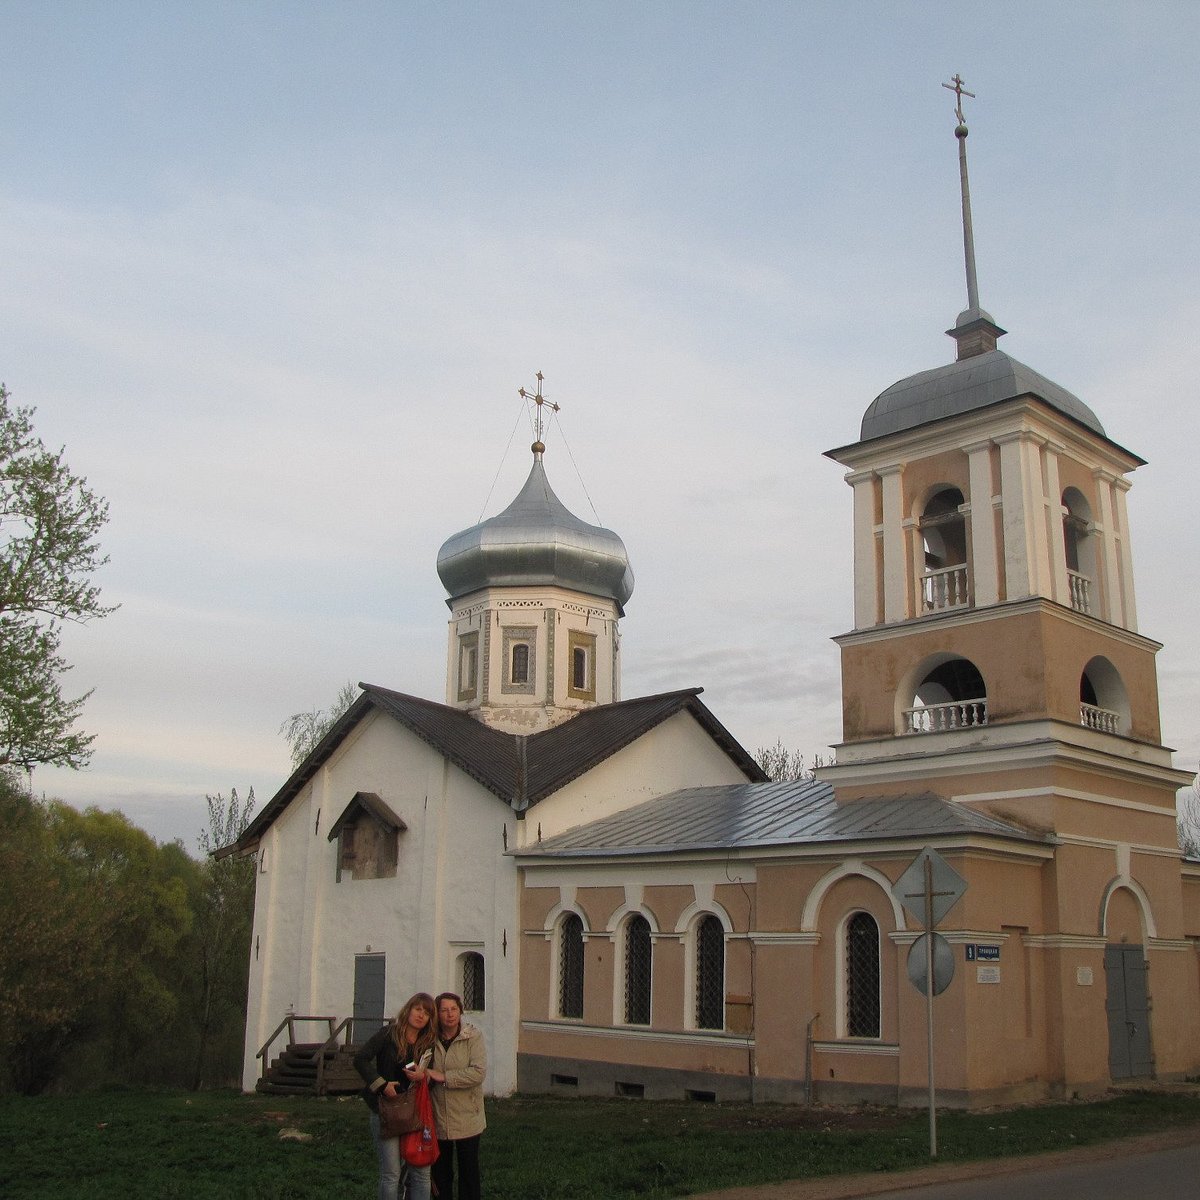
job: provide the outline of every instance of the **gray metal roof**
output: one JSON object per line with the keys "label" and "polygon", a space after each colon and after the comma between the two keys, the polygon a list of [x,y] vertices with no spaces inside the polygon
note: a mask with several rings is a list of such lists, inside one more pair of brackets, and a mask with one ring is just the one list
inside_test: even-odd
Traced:
{"label": "gray metal roof", "polygon": [[1024,395],[1036,396],[1053,408],[1102,436],[1106,436],[1102,425],[1091,409],[1070,392],[998,349],[969,357],[902,379],[881,393],[867,409],[861,423],[861,440],[866,441],[986,407]]}
{"label": "gray metal roof", "polygon": [[1031,842],[1045,842],[1045,837],[930,794],[870,798],[836,803],[831,784],[814,780],[781,783],[751,783],[683,789],[576,828],[515,852],[517,857],[607,857],[808,844],[813,845],[869,840],[937,837],[943,835],[983,834]]}
{"label": "gray metal roof", "polygon": [[559,585],[613,600],[621,610],[630,597],[635,582],[623,542],[615,532],[581,521],[564,506],[548,484],[540,452],[535,451],[533,467],[520,493],[502,513],[449,537],[438,552],[437,571],[452,600],[489,586]]}

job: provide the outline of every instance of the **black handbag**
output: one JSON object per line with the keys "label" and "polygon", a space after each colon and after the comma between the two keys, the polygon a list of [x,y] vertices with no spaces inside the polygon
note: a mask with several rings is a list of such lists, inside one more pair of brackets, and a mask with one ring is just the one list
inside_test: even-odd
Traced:
{"label": "black handbag", "polygon": [[422,1122],[416,1106],[416,1098],[417,1088],[410,1086],[406,1091],[398,1093],[391,1098],[381,1091],[378,1096],[379,1136],[385,1139],[394,1138],[421,1128]]}

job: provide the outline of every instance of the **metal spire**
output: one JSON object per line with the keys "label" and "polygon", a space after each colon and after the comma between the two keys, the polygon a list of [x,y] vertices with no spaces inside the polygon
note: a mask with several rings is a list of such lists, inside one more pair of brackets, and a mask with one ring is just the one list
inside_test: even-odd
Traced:
{"label": "metal spire", "polygon": [[955,132],[958,143],[965,259],[969,310],[977,310],[979,306],[977,278],[974,249],[966,150],[967,128],[962,107],[962,96],[975,98],[975,94],[965,89],[960,75],[956,73],[951,82],[941,84],[956,93],[955,111],[958,122]]}
{"label": "metal spire", "polygon": [[561,409],[558,404],[548,400],[542,396],[541,387],[544,377],[540,370],[536,374],[537,385],[536,393],[532,394],[526,391],[523,387],[519,389],[519,395],[526,400],[532,400],[535,405],[535,441],[531,449],[536,456],[544,453],[545,448],[542,438],[544,428],[543,421],[543,406],[548,405],[553,412],[557,412]]}
{"label": "metal spire", "polygon": [[989,314],[980,308],[975,256],[966,150],[967,127],[962,107],[962,97],[975,98],[975,94],[965,88],[961,76],[956,73],[950,82],[941,85],[956,94],[955,114],[957,119],[955,134],[958,144],[965,263],[968,307],[959,315],[954,329],[948,331],[958,344],[958,359],[962,359],[996,349],[996,339],[1005,332],[997,326]]}

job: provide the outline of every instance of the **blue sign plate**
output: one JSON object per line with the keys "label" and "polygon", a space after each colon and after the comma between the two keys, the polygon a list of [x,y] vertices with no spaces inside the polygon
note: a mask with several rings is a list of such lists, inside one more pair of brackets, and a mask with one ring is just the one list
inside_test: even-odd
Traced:
{"label": "blue sign plate", "polygon": [[972,944],[966,944],[965,948],[966,956],[966,961],[1000,961],[1000,945]]}

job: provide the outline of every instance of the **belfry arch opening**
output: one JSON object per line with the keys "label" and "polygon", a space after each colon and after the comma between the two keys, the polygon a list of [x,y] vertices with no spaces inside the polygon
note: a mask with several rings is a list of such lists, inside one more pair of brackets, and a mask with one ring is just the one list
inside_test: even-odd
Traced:
{"label": "belfry arch opening", "polygon": [[963,493],[956,487],[942,487],[934,492],[927,501],[920,516],[919,527],[923,550],[922,609],[927,612],[964,606],[969,603],[967,562],[966,521],[960,509],[964,502]]}
{"label": "belfry arch opening", "polygon": [[1096,574],[1094,527],[1089,502],[1078,489],[1069,486],[1062,495],[1064,551],[1071,607],[1077,611],[1090,614],[1094,611],[1093,587]]}
{"label": "belfry arch opening", "polygon": [[1080,677],[1080,723],[1086,727],[1103,732],[1128,735],[1131,723],[1128,695],[1120,675],[1112,663],[1104,656],[1096,656],[1088,662]]}
{"label": "belfry arch opening", "polygon": [[985,725],[988,721],[988,707],[985,681],[976,666],[968,659],[947,654],[936,656],[923,664],[910,676],[918,681],[901,695],[907,702],[901,709],[900,732],[907,734],[934,733]]}

